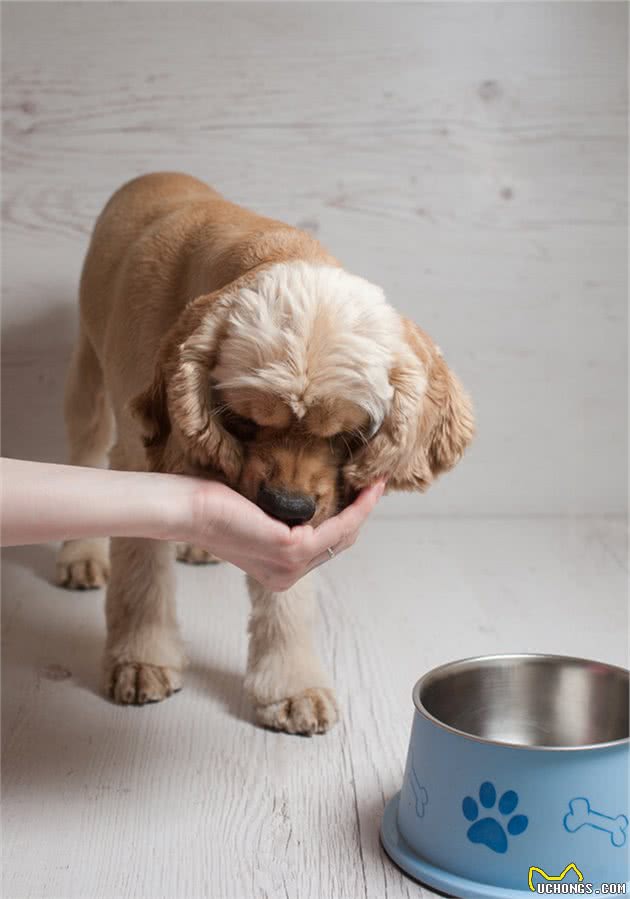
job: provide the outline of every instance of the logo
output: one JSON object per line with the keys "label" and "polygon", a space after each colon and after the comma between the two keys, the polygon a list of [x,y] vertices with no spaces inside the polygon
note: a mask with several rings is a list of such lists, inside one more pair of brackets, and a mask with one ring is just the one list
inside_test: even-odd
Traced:
{"label": "logo", "polygon": [[537,873],[547,882],[561,882],[570,871],[574,871],[580,883],[584,880],[583,874],[574,863],[570,863],[565,868],[560,875],[549,875],[539,867],[533,866],[529,868],[528,882],[529,888],[532,892],[540,892],[534,884],[534,874]]}
{"label": "logo", "polygon": [[570,862],[559,875],[548,875],[542,868],[535,866],[529,867],[528,884],[530,891],[543,895],[626,895],[626,883],[601,883],[596,886],[592,883],[585,881],[582,873],[575,863]]}

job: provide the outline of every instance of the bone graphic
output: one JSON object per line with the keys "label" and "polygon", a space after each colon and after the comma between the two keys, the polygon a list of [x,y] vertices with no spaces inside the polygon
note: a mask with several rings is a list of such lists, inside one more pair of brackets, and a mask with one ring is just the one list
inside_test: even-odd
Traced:
{"label": "bone graphic", "polygon": [[627,836],[626,831],[629,823],[627,817],[622,814],[614,818],[592,810],[588,799],[581,797],[569,801],[569,811],[563,819],[565,829],[571,833],[575,832],[583,826],[588,826],[609,833],[612,845],[618,847],[625,845]]}
{"label": "bone graphic", "polygon": [[425,808],[428,803],[428,795],[425,787],[420,783],[414,768],[412,764],[411,777],[411,783],[416,802],[416,813],[419,818],[423,818],[425,813]]}

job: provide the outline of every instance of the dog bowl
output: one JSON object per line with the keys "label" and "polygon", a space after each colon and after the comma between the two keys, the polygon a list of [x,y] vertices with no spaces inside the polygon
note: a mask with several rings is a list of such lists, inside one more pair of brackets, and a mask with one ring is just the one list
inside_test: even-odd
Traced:
{"label": "dog bowl", "polygon": [[622,668],[577,658],[548,655],[522,654],[470,658],[436,668],[420,679],[413,689],[415,712],[402,790],[386,804],[380,835],[386,852],[408,875],[448,895],[459,897],[521,897],[534,891],[566,893],[569,883],[593,884],[592,892],[604,891],[602,884],[624,884],[630,894],[629,763],[629,672]]}

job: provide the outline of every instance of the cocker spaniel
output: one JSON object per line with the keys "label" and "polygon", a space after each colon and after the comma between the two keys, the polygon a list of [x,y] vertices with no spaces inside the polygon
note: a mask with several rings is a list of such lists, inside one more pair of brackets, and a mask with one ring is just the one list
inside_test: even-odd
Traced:
{"label": "cocker spaniel", "polygon": [[[109,450],[113,468],[184,473],[221,480],[288,525],[322,522],[352,500],[358,490],[385,475],[389,490],[426,490],[437,475],[455,466],[474,434],[470,400],[430,337],[388,305],[380,288],[348,272],[311,236],[293,227],[257,215],[231,203],[201,181],[182,174],[161,173],[138,177],[113,194],[96,223],[82,273],[80,289],[80,332],[68,379],[65,408],[71,463],[102,466]],[[105,664],[107,689],[116,702],[140,704],[165,698],[180,688],[184,654],[175,615],[172,546],[156,540],[117,538],[111,540],[111,571],[106,599],[107,637]],[[325,732],[339,717],[333,690],[311,643],[315,601],[309,575],[285,593],[274,593],[250,579],[250,646],[245,685],[261,724],[294,733]],[[63,545],[58,562],[59,583],[76,588],[102,585],[110,574],[106,540],[79,540]],[[186,560],[204,558],[195,548],[180,550]]]}

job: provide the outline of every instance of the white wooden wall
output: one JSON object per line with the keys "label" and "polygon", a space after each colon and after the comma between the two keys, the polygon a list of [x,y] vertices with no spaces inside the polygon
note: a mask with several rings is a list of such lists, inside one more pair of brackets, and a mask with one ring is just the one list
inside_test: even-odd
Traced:
{"label": "white wooden wall", "polygon": [[402,496],[384,503],[380,514],[497,515],[621,514],[625,505],[627,426],[626,282],[627,116],[626,60],[627,6],[623,3],[234,4],[194,3],[23,3],[3,3],[4,122],[3,397],[4,453],[42,459],[62,459],[61,395],[63,375],[74,332],[76,283],[92,222],[108,195],[127,178],[154,169],[181,169],[210,180],[230,198],[312,230],[351,269],[383,285],[393,303],[433,334],[472,392],[478,409],[479,437],[466,462],[423,499]]}

